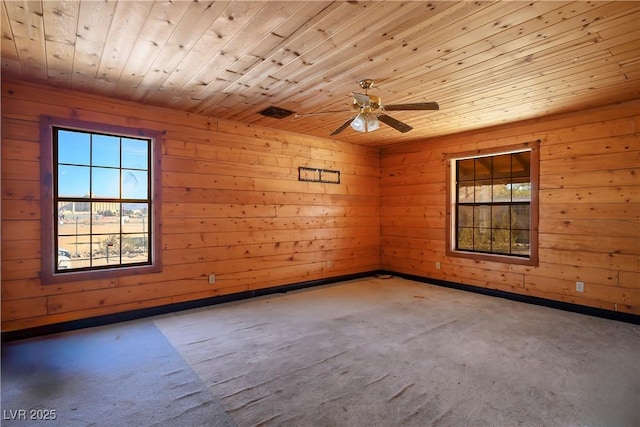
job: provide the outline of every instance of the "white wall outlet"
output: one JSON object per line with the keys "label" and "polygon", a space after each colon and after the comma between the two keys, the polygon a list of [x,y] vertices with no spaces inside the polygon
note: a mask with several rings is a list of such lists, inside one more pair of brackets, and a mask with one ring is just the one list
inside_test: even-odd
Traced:
{"label": "white wall outlet", "polygon": [[215,274],[210,274],[208,277],[208,283],[211,284],[215,284],[216,279]]}
{"label": "white wall outlet", "polygon": [[576,283],[576,291],[579,292],[584,292],[584,282],[578,281]]}
{"label": "white wall outlet", "polygon": [[441,268],[441,263],[438,261],[436,261],[435,264],[435,268],[438,270],[442,269]]}
{"label": "white wall outlet", "polygon": [[334,264],[335,263],[331,260],[327,261],[326,262],[326,267],[328,268],[332,268]]}

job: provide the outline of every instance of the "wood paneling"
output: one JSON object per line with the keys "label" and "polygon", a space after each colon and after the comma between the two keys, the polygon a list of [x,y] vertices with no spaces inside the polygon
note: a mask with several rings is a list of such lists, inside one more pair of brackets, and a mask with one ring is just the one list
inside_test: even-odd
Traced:
{"label": "wood paneling", "polygon": [[[640,166],[640,101],[630,101],[465,133],[377,149],[226,120],[3,79],[2,100],[2,330],[11,330],[353,273],[384,269],[554,300],[638,314],[640,310]],[[39,114],[56,115],[166,131],[163,147],[163,272],[103,280],[44,285],[39,282],[40,242]],[[539,265],[535,267],[445,256],[446,154],[508,145],[541,139]],[[343,182],[339,185],[296,181],[298,165],[341,170]],[[575,292],[575,281],[585,282],[585,292]],[[207,284],[207,275],[216,273],[216,285]]]}
{"label": "wood paneling", "polygon": [[[357,80],[371,78],[378,84],[372,91],[388,104],[437,100],[441,111],[394,111],[392,115],[414,127],[404,135],[385,125],[373,133],[363,134],[347,129],[334,138],[367,146],[386,146],[559,113],[640,98],[640,7],[637,1],[314,1],[169,1],[163,0],[101,2],[95,1],[5,0],[1,1],[2,71],[5,76],[66,88],[325,138],[350,116],[351,92],[360,90]],[[339,111],[335,113],[277,120],[258,113],[271,105],[302,113]]]}
{"label": "wood paneling", "polygon": [[[109,99],[99,96],[4,80],[2,81],[2,330],[9,330],[256,289],[374,270],[380,266],[379,151],[375,149],[195,115]],[[40,259],[39,114],[76,118],[125,126],[133,126],[166,131],[163,143],[162,244],[164,264],[162,272],[104,280],[42,285],[39,279]],[[297,181],[298,165],[341,170],[343,182],[338,185]],[[207,275],[216,273],[216,285],[208,285]]]}
{"label": "wood paneling", "polygon": [[[483,130],[382,149],[381,202],[381,227],[382,265],[384,269],[572,303],[639,314],[640,310],[640,137],[638,133],[640,117],[640,100],[585,110],[579,113],[550,116],[543,120],[527,121]],[[541,139],[539,210],[539,263],[538,267],[520,266],[450,257],[445,254],[445,200],[446,166],[441,160],[444,154],[502,146],[535,139]],[[584,292],[576,292],[576,280],[585,282]],[[436,262],[440,262],[441,269],[436,269]]]}

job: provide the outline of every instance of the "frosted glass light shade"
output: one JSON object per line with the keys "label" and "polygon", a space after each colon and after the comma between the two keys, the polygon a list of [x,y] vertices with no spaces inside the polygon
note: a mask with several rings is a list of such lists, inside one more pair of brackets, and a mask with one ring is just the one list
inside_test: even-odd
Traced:
{"label": "frosted glass light shade", "polygon": [[379,122],[377,119],[377,117],[372,114],[369,114],[366,119],[367,129],[368,132],[371,132],[379,128]]}
{"label": "frosted glass light shade", "polygon": [[371,132],[379,128],[379,121],[375,115],[366,113],[367,114],[360,113],[353,119],[350,125],[353,129],[359,132]]}
{"label": "frosted glass light shade", "polygon": [[359,132],[366,132],[366,121],[363,114],[358,114],[351,123],[350,126],[355,130]]}

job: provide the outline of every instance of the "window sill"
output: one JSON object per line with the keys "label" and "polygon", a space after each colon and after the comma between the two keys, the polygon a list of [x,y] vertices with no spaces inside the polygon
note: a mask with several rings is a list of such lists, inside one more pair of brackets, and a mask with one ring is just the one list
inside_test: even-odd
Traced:
{"label": "window sill", "polygon": [[91,281],[109,279],[126,276],[140,275],[145,274],[158,273],[162,271],[162,266],[160,264],[156,265],[123,267],[111,269],[99,270],[70,271],[63,273],[43,273],[41,276],[42,285],[46,285],[66,283],[82,281]]}
{"label": "window sill", "polygon": [[531,257],[518,257],[506,255],[471,252],[456,250],[447,250],[446,255],[452,257],[466,258],[481,261],[497,262],[499,263],[521,265],[538,266],[538,259]]}

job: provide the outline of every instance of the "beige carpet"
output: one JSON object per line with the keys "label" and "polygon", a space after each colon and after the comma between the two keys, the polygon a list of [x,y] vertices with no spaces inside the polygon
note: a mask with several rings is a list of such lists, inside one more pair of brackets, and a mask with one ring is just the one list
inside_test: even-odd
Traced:
{"label": "beige carpet", "polygon": [[239,426],[575,426],[640,426],[640,333],[633,325],[394,278],[388,280],[372,278],[247,300],[164,316],[154,321]]}

